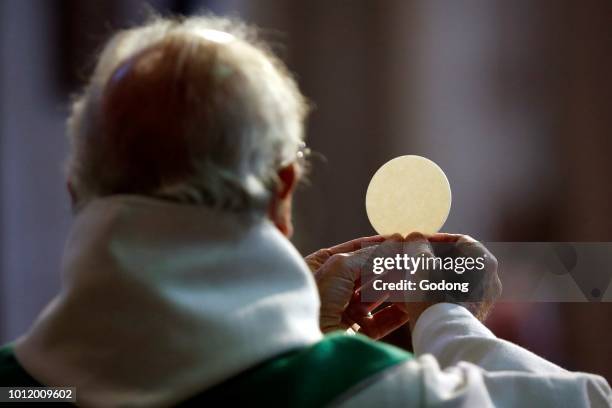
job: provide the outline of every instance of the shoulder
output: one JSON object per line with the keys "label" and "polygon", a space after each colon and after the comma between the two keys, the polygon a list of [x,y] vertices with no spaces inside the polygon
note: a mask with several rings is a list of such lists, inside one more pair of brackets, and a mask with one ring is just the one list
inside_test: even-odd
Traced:
{"label": "shoulder", "polygon": [[406,351],[385,343],[373,340],[361,335],[348,335],[338,332],[326,336],[323,340],[304,350],[295,356],[295,364],[304,364],[319,367],[324,362],[328,368],[333,366],[335,370],[355,374],[351,375],[356,378],[375,372],[406,360],[412,359],[412,354]]}
{"label": "shoulder", "polygon": [[320,341],[310,346],[284,354],[263,363],[199,395],[186,402],[200,405],[204,403],[222,403],[248,401],[266,405],[319,406],[325,405],[337,399],[351,388],[397,364],[413,359],[411,354],[393,346],[371,340],[365,336],[334,333],[325,337]]}
{"label": "shoulder", "polygon": [[0,347],[0,386],[21,386],[38,387],[42,386],[24,370],[17,360],[14,353],[12,344],[8,344]]}

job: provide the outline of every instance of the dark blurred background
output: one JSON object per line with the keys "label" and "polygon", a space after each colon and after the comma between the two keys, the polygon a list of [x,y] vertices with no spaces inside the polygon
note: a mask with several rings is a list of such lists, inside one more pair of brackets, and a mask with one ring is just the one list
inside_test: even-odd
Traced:
{"label": "dark blurred background", "polygon": [[[62,166],[67,147],[63,129],[70,95],[78,90],[92,68],[96,51],[113,30],[143,21],[148,12],[191,14],[204,10],[241,17],[264,28],[264,35],[296,74],[304,92],[317,106],[309,122],[308,143],[326,159],[315,160],[309,183],[298,192],[295,244],[304,254],[324,246],[373,233],[364,211],[364,196],[368,181],[379,166],[399,154],[420,154],[435,160],[447,173],[453,190],[453,208],[444,230],[469,234],[485,241],[612,241],[612,75],[612,3],[608,0],[516,0],[414,0],[410,1],[240,0],[164,0],[145,2],[133,0],[4,0],[0,6],[0,340],[7,341],[22,333],[59,288],[59,268],[63,242],[71,222]],[[570,369],[600,373],[612,383],[612,306],[609,287],[604,303],[510,303],[498,305],[488,324],[496,333]]]}

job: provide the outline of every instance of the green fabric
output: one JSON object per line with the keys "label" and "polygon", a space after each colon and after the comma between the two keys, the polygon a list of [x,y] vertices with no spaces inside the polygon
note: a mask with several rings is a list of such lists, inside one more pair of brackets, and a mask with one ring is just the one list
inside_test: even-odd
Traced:
{"label": "green fabric", "polygon": [[13,350],[12,345],[10,343],[0,348],[0,386],[38,387],[43,386],[33,378],[24,370],[16,359]]}
{"label": "green fabric", "polygon": [[[24,370],[16,359],[13,350],[12,344],[10,343],[0,348],[0,386],[5,387],[45,387],[41,384],[33,378]],[[67,407],[74,407],[74,404],[67,402],[45,402],[44,406]],[[15,402],[15,406],[20,406],[24,405],[23,402]]]}
{"label": "green fabric", "polygon": [[[350,336],[343,333],[332,333],[314,345],[289,352],[267,361],[193,397],[180,405],[187,406],[211,406],[248,401],[249,405],[265,404],[269,406],[314,407],[329,404],[353,386],[389,367],[412,358],[410,353],[384,343],[374,341],[364,336],[358,335]],[[0,386],[43,387],[24,370],[14,356],[11,344],[0,348]]]}
{"label": "green fabric", "polygon": [[353,386],[389,367],[412,358],[411,353],[381,342],[377,342],[361,335],[347,335],[343,333],[333,333],[312,346],[285,354],[262,364],[214,387],[189,400],[185,405],[192,406],[215,406],[235,402],[247,402],[253,406],[265,405],[270,406],[312,407],[323,406],[332,402]]}

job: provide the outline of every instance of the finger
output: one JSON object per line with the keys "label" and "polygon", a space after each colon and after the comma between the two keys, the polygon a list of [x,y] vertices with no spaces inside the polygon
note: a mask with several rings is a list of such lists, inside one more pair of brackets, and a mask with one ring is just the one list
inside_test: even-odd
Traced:
{"label": "finger", "polygon": [[427,236],[424,234],[417,231],[414,231],[407,235],[405,239],[406,242],[413,241],[426,241],[428,236]]}
{"label": "finger", "polygon": [[428,237],[429,241],[436,250],[436,253],[443,255],[456,250],[460,251],[462,254],[467,251],[477,255],[481,252],[484,254],[489,252],[484,245],[469,235],[460,234],[438,233]]}
{"label": "finger", "polygon": [[421,233],[417,232],[411,232],[406,238],[403,245],[403,251],[408,254],[412,256],[416,256],[423,253],[424,254],[431,255],[433,251],[431,244],[427,236]]}
{"label": "finger", "polygon": [[428,240],[428,236],[418,232],[412,232],[405,238],[404,243],[404,248],[430,248],[430,241]]}
{"label": "finger", "polygon": [[390,333],[403,325],[409,321],[409,316],[396,305],[391,305],[370,316],[365,316],[360,319],[356,319],[356,323],[361,327],[360,332],[374,339],[378,339]]}
{"label": "finger", "polygon": [[461,234],[441,233],[436,233],[429,236],[428,235],[428,240],[431,242],[441,242],[454,243],[461,239],[461,238],[465,236]]}
{"label": "finger", "polygon": [[[368,265],[372,262],[372,258],[377,257],[388,258],[392,258],[399,254],[400,255],[404,253],[404,248],[405,242],[403,237],[399,234],[395,234],[390,236],[382,243],[374,248],[373,251],[369,252],[367,259],[362,259],[362,262],[368,263]],[[381,274],[367,274],[364,281],[357,287],[357,291],[361,291],[364,287],[368,287],[372,285],[373,281],[379,279],[383,276],[387,275],[389,271],[385,271]],[[422,241],[426,243],[428,241]]]}
{"label": "finger", "polygon": [[369,313],[385,302],[390,295],[389,291],[381,292],[376,293],[377,296],[374,300],[365,302],[361,300],[361,296],[359,292],[355,292],[352,297],[350,302],[345,311],[346,315],[353,319],[361,317]]}
{"label": "finger", "polygon": [[321,249],[305,257],[307,263],[313,272],[321,265],[327,261],[330,257],[336,254],[349,253],[384,241],[386,239],[378,234],[377,236],[362,237],[328,248]]}
{"label": "finger", "polygon": [[471,254],[475,256],[487,254],[491,255],[489,250],[479,241],[475,239],[468,235],[461,235],[459,239],[457,240],[456,244],[460,251]]}
{"label": "finger", "polygon": [[346,253],[353,252],[357,250],[361,249],[365,246],[383,242],[386,238],[380,235],[374,235],[376,236],[363,237],[357,238],[347,242],[336,245],[325,250],[331,255],[339,253]]}
{"label": "finger", "polygon": [[460,243],[477,243],[481,245],[482,245],[480,242],[468,235],[461,235],[457,242]]}
{"label": "finger", "polygon": [[313,274],[315,272],[330,258],[331,254],[327,252],[326,253],[327,249],[321,249],[303,258]]}
{"label": "finger", "polygon": [[378,245],[366,246],[348,253],[338,253],[331,256],[340,257],[345,260],[343,271],[345,276],[349,275],[354,283],[360,276],[360,274],[374,253],[378,254],[387,252],[397,247],[397,243],[403,240],[402,236],[399,234],[395,234],[391,236],[384,238],[384,242]]}
{"label": "finger", "polygon": [[313,272],[316,280],[324,279],[328,276],[335,276],[340,278],[350,280],[354,285],[360,277],[363,268],[369,258],[376,247],[372,246],[370,247],[365,247],[350,253],[339,253],[331,255],[322,263],[323,266]]}
{"label": "finger", "polygon": [[360,331],[359,330],[359,325],[348,316],[344,313],[341,317],[341,324],[352,329],[356,332]]}

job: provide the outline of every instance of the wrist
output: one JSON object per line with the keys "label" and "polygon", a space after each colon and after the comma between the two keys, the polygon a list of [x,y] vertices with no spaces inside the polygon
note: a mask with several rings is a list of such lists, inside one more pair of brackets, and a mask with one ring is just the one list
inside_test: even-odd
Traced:
{"label": "wrist", "polygon": [[404,311],[409,317],[409,325],[411,332],[416,324],[416,323],[423,312],[431,306],[435,304],[431,302],[408,302],[400,304]]}

